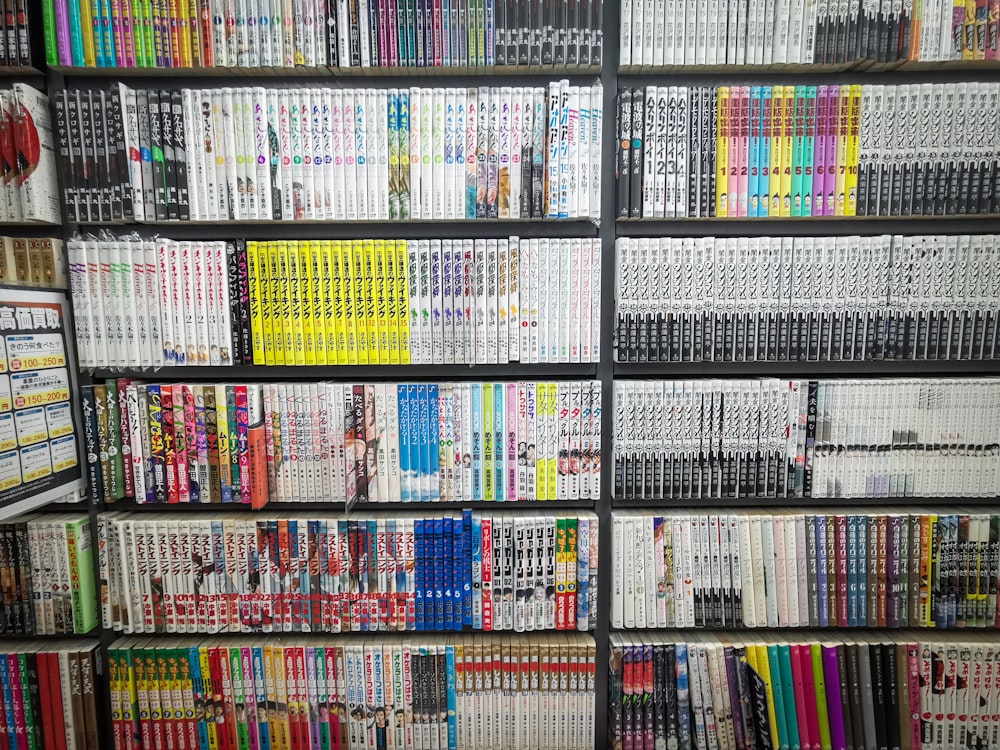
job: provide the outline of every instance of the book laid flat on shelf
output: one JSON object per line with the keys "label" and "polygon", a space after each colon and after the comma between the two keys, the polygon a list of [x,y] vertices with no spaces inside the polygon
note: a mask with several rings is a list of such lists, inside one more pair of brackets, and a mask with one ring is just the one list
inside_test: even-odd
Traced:
{"label": "book laid flat on shelf", "polygon": [[878,236],[830,237],[620,238],[616,241],[616,292],[615,359],[621,362],[911,360],[989,360],[998,355],[996,318],[1000,299],[1000,260],[996,235]]}
{"label": "book laid flat on shelf", "polygon": [[[504,66],[600,66],[603,37],[601,0],[557,4],[535,0],[524,1],[449,0],[447,4],[397,0],[361,3],[344,0],[294,0],[290,2],[205,0],[159,5],[137,0],[81,4],[68,0],[45,3],[46,52],[48,65],[108,68],[270,68],[274,67],[417,68]],[[21,9],[18,25],[0,25],[13,41],[17,60],[27,56],[27,36]]]}
{"label": "book laid flat on shelf", "polygon": [[764,378],[745,380],[616,381],[614,397],[615,499],[627,500],[763,498],[997,497],[996,409],[1000,407],[1000,381],[992,379],[781,380]]}
{"label": "book laid flat on shelf", "polygon": [[865,63],[996,60],[1000,16],[989,2],[890,3],[862,2],[828,4],[811,0],[784,0],[780,2],[702,0],[672,3],[661,0],[622,0],[620,24],[621,42],[620,66],[628,68],[684,66],[767,66],[850,65]]}
{"label": "book laid flat on shelf", "polygon": [[596,625],[598,526],[595,514],[521,515],[465,512],[456,515],[391,518],[383,515],[354,517],[272,517],[268,518],[171,516],[151,517],[147,514],[104,514],[98,518],[98,538],[101,550],[102,616],[104,627],[128,633],[322,632],[508,630],[592,630]]}
{"label": "book laid flat on shelf", "polygon": [[256,641],[222,638],[195,643],[189,640],[133,639],[116,642],[108,649],[115,749],[157,747],[165,734],[196,748],[204,741],[218,747],[335,747],[368,750],[387,747],[430,748],[465,747],[562,747],[578,750],[593,747],[596,657],[594,639],[581,635],[560,634],[542,637],[457,636],[452,638],[381,637],[376,641],[353,638]]}
{"label": "book laid flat on shelf", "polygon": [[720,628],[832,627],[898,628],[902,627],[997,628],[998,549],[1000,545],[1000,515],[968,509],[940,507],[937,512],[851,508],[830,511],[795,509],[767,512],[679,513],[671,514],[616,512],[613,518],[612,554],[613,570],[611,621],[615,628],[713,627]]}
{"label": "book laid flat on shelf", "polygon": [[180,242],[165,239],[139,240],[127,238],[69,241],[70,273],[80,365],[85,368],[140,369],[179,365],[286,365],[584,363],[600,361],[601,250],[599,239],[543,238],[384,240]]}
{"label": "book laid flat on shelf", "polygon": [[83,388],[89,488],[95,504],[129,498],[139,503],[231,503],[261,507],[268,502],[381,502],[593,500],[600,494],[601,388],[599,381],[544,382],[368,383],[282,383],[158,384],[121,379]]}
{"label": "book laid flat on shelf", "polygon": [[868,636],[846,639],[818,633],[789,641],[774,638],[754,639],[706,634],[677,639],[653,633],[613,635],[609,660],[609,742],[612,747],[668,746],[785,748],[946,747],[995,747],[1000,738],[997,708],[1000,663],[995,642],[985,637],[927,637],[914,631],[898,641]]}
{"label": "book laid flat on shelf", "polygon": [[517,219],[600,219],[602,86],[576,86],[563,79],[540,87],[293,89],[240,88],[163,90],[131,89],[121,84],[109,90],[64,90],[54,97],[61,156],[68,170],[63,197],[69,215],[79,222],[332,220],[337,221]]}
{"label": "book laid flat on shelf", "polygon": [[617,215],[619,219],[856,216],[927,216],[993,214],[1000,212],[997,183],[1000,154],[998,84],[991,81],[952,84],[743,86],[662,86],[620,90],[618,96]]}

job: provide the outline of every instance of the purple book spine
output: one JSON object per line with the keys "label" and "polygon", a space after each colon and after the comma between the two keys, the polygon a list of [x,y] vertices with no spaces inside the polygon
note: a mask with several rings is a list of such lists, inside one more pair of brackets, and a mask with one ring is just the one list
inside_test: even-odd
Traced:
{"label": "purple book spine", "polygon": [[744,733],[743,721],[737,682],[735,657],[732,646],[725,646],[724,651],[724,656],[732,714],[733,725],[737,747],[744,747],[746,743]]}
{"label": "purple book spine", "polygon": [[379,48],[378,52],[379,62],[379,66],[384,68],[389,66],[389,22],[389,17],[386,0],[379,0],[377,4],[378,16],[378,42]]}
{"label": "purple book spine", "polygon": [[388,63],[391,68],[399,67],[400,61],[398,31],[398,9],[397,0],[387,0],[387,17],[388,59]]}
{"label": "purple book spine", "polygon": [[72,65],[72,58],[67,0],[56,0],[55,5],[55,10],[56,30],[58,42],[59,64],[67,66]]}
{"label": "purple book spine", "polygon": [[828,132],[828,86],[819,86],[817,90],[816,133],[816,140],[814,152],[815,163],[814,170],[813,198],[812,203],[814,215],[819,216],[825,215],[825,202],[824,197],[827,177],[826,160],[826,155]]}
{"label": "purple book spine", "polygon": [[837,650],[835,646],[822,646],[826,695],[831,736],[832,750],[846,750],[846,742],[841,699],[840,679]]}
{"label": "purple book spine", "polygon": [[826,197],[824,215],[831,216],[835,215],[837,150],[837,135],[840,87],[836,86],[829,86],[827,104],[827,122],[826,155],[825,159],[826,167],[825,191]]}
{"label": "purple book spine", "polygon": [[135,31],[133,28],[134,21],[132,11],[132,4],[131,0],[127,0],[121,3],[121,20],[123,31],[123,42],[122,49],[124,56],[124,66],[130,68],[136,67],[135,50]]}

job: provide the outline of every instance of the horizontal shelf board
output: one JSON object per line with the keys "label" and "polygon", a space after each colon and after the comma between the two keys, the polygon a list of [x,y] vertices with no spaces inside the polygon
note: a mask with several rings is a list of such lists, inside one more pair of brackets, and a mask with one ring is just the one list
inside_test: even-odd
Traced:
{"label": "horizontal shelf board", "polygon": [[287,380],[389,380],[406,382],[417,379],[468,380],[487,378],[510,380],[525,379],[529,376],[552,379],[571,379],[596,376],[597,364],[525,364],[513,363],[508,365],[409,365],[281,366],[237,365],[230,367],[210,367],[188,366],[166,367],[155,370],[125,369],[121,370],[99,369],[91,373],[94,380],[123,377],[154,381],[158,379],[179,380],[237,380],[243,378],[262,381]]}
{"label": "horizontal shelf board", "polygon": [[44,230],[53,230],[61,227],[62,223],[54,223],[39,221],[28,221],[18,222],[0,221],[0,229],[20,229],[32,231],[34,233]]}
{"label": "horizontal shelf board", "polygon": [[624,636],[632,634],[653,633],[660,635],[670,634],[682,637],[687,633],[703,635],[709,633],[732,637],[738,641],[771,640],[789,643],[799,643],[813,640],[817,637],[821,640],[835,639],[837,631],[844,633],[846,639],[861,634],[880,637],[881,642],[908,642],[912,640],[903,636],[910,635],[921,641],[927,640],[929,632],[961,633],[963,637],[978,634],[996,639],[998,630],[993,627],[942,628],[908,625],[903,627],[837,626],[816,626],[765,628],[740,628],[729,626],[719,628],[711,626],[678,628],[672,627],[644,627],[628,628],[610,627],[610,632]]}
{"label": "horizontal shelf board", "polygon": [[821,377],[830,375],[875,376],[961,376],[1000,375],[1000,360],[964,361],[895,360],[859,361],[841,361],[737,362],[678,362],[614,363],[614,371],[616,375],[702,376],[707,377],[732,376],[781,376],[804,375]]}
{"label": "horizontal shelf board", "polygon": [[221,239],[242,238],[262,240],[277,239],[367,239],[371,238],[402,239],[431,237],[440,238],[496,238],[516,235],[556,237],[597,237],[597,225],[590,219],[557,220],[551,219],[529,219],[495,220],[484,220],[359,221],[274,221],[152,222],[78,223],[79,227],[89,229],[103,228],[120,232],[129,231],[145,236],[163,236],[173,238]]}
{"label": "horizontal shelf board", "polygon": [[596,74],[601,72],[601,65],[478,65],[366,67],[356,66],[270,66],[154,67],[117,67],[51,66],[50,70],[69,76],[85,76],[119,78],[127,77],[172,78],[181,76],[219,78],[238,77],[287,77],[292,76],[315,77],[354,77],[363,78],[466,75],[543,75],[562,74],[571,75]]}
{"label": "horizontal shelf board", "polygon": [[0,78],[36,77],[45,75],[45,72],[33,66],[0,66]]}
{"label": "horizontal shelf board", "polygon": [[969,78],[979,81],[1000,80],[1000,61],[950,61],[939,63],[908,63],[901,61],[886,63],[863,61],[829,65],[823,64],[725,65],[633,66],[620,67],[618,71],[619,86],[629,86],[656,84],[658,78],[669,79],[669,85],[714,85],[788,83],[792,84],[913,83],[959,82]]}
{"label": "horizontal shelf board", "polygon": [[[142,504],[128,501],[104,504],[107,511],[123,511],[154,512],[162,510],[174,513],[192,512],[205,513],[214,511],[239,512],[261,515],[280,513],[308,513],[314,511],[345,511],[345,502],[271,503],[263,508],[255,510],[249,505],[238,503],[152,503]],[[593,510],[594,500],[566,501],[535,501],[513,502],[459,501],[398,503],[366,503],[356,504],[350,509],[351,514],[361,515],[367,512],[389,511],[396,512],[402,511],[418,513],[430,512],[436,509],[459,511],[463,509],[490,510],[517,508],[529,508],[533,513],[541,509],[566,510]]]}
{"label": "horizontal shelf board", "polygon": [[655,510],[668,509],[674,511],[687,510],[699,512],[707,508],[723,509],[731,507],[742,508],[793,509],[803,507],[819,507],[826,506],[839,509],[854,507],[870,510],[874,507],[889,506],[929,506],[955,508],[965,505],[974,506],[995,506],[1000,511],[1000,498],[957,497],[953,498],[911,497],[891,497],[887,498],[719,498],[697,499],[639,500],[613,499],[612,509],[640,509]]}

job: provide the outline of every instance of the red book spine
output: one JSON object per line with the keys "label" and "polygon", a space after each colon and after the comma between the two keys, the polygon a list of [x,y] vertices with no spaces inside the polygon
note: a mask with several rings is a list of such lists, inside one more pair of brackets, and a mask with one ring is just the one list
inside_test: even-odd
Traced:
{"label": "red book spine", "polygon": [[910,744],[911,750],[922,750],[922,742],[921,721],[922,717],[921,696],[921,670],[920,647],[917,643],[908,643],[907,648],[907,692],[911,718],[909,730],[910,734]]}
{"label": "red book spine", "polygon": [[173,401],[172,386],[163,384],[160,389],[161,395],[161,411],[163,450],[166,473],[167,499],[169,503],[175,504],[179,502],[178,482],[176,460]]}
{"label": "red book spine", "polygon": [[252,505],[251,497],[252,493],[251,480],[249,442],[248,405],[247,386],[238,384],[235,388],[238,464],[240,480],[240,502],[246,505]]}
{"label": "red book spine", "polygon": [[44,670],[49,676],[49,702],[53,709],[51,714],[52,732],[55,741],[52,747],[58,750],[65,750],[67,746],[63,708],[62,684],[61,686],[58,654],[50,652],[45,655],[47,663]]}
{"label": "red book spine", "polygon": [[493,630],[492,585],[492,561],[493,557],[492,542],[492,519],[483,518],[481,524],[481,547],[482,555],[481,578],[483,630],[488,632]]}

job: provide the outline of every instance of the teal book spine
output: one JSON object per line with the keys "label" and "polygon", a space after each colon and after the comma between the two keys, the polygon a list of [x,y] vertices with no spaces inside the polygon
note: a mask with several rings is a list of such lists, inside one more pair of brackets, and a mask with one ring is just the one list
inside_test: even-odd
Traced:
{"label": "teal book spine", "polygon": [[772,120],[771,110],[772,106],[772,88],[764,85],[761,89],[761,118],[758,161],[759,166],[758,185],[758,202],[757,217],[767,217],[770,212],[770,190],[772,175],[770,174],[771,158]]}
{"label": "teal book spine", "polygon": [[761,87],[753,86],[750,90],[750,134],[748,174],[748,216],[752,218],[760,215],[759,180],[761,164],[760,159],[761,125]]}
{"label": "teal book spine", "polygon": [[775,718],[777,726],[777,733],[780,750],[790,750],[788,724],[786,718],[786,708],[787,704],[784,696],[783,683],[781,676],[781,662],[779,658],[777,645],[773,644],[767,646],[767,650],[774,704]]}
{"label": "teal book spine", "polygon": [[786,727],[789,747],[793,750],[802,750],[799,729],[799,719],[795,699],[795,693],[791,663],[790,647],[786,644],[781,644],[777,647],[780,672],[780,679],[782,696],[784,701]]}
{"label": "teal book spine", "polygon": [[457,704],[455,670],[455,661],[454,646],[448,645],[446,649],[446,677],[447,699],[447,726],[448,750],[457,750]]}
{"label": "teal book spine", "polygon": [[73,0],[67,3],[71,48],[71,61],[73,66],[78,67],[84,66],[83,41],[81,10],[80,3]]}
{"label": "teal book spine", "polygon": [[817,86],[808,86],[806,90],[805,103],[805,117],[803,159],[802,212],[804,216],[812,216],[815,212],[813,205],[813,190],[815,167],[814,161],[815,156],[817,94]]}

